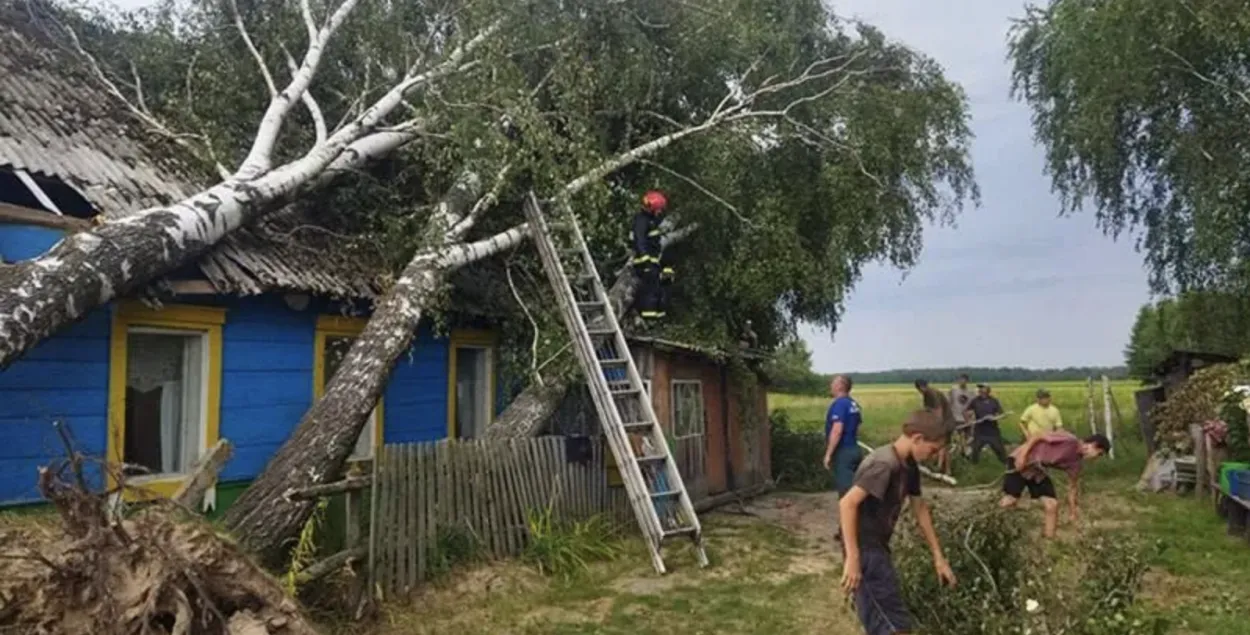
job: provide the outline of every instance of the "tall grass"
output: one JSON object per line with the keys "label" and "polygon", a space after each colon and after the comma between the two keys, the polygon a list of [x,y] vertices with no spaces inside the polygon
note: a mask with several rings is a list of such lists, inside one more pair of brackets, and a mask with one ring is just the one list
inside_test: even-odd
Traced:
{"label": "tall grass", "polygon": [[587,570],[591,561],[616,559],[622,548],[618,536],[608,519],[600,514],[586,520],[566,523],[559,522],[554,516],[550,506],[540,510],[530,510],[527,515],[527,525],[530,540],[523,554],[523,559],[535,567],[541,574],[569,579]]}

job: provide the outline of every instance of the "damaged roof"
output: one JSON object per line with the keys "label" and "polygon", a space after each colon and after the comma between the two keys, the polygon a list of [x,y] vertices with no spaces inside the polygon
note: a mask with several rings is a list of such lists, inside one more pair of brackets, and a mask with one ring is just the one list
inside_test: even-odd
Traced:
{"label": "damaged roof", "polygon": [[[171,204],[201,188],[189,165],[180,162],[168,144],[143,128],[73,54],[56,49],[27,12],[6,0],[0,6],[0,168],[25,171],[34,176],[53,179],[74,189],[99,213],[108,218],[118,218],[147,208]],[[222,293],[249,295],[271,290],[294,290],[344,297],[375,298],[383,289],[379,275],[385,270],[381,259],[351,247],[350,243],[309,223],[299,212],[288,207],[228,236],[197,264],[207,279]]]}

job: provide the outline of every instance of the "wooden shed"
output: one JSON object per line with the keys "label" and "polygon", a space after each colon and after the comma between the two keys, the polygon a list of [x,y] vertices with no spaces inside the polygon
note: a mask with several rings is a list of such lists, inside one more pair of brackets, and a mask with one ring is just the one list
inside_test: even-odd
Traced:
{"label": "wooden shed", "polygon": [[[766,377],[751,368],[766,357],[755,350],[740,351],[738,356],[746,362],[740,370],[734,368],[727,353],[690,344],[653,337],[630,337],[631,348],[640,373],[651,395],[652,403],[693,500],[763,485],[771,476]],[[572,390],[551,421],[550,433],[574,437],[597,437],[600,433],[598,419],[587,389]],[[610,476],[619,479],[613,467]]]}

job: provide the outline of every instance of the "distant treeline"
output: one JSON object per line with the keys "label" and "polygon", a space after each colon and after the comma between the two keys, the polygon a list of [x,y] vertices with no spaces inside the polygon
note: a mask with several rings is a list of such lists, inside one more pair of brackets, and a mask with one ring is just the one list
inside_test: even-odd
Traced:
{"label": "distant treeline", "polygon": [[[849,372],[856,385],[911,383],[920,377],[941,386],[952,384],[961,374],[968,374],[973,383],[1082,381],[1092,376],[1099,377],[1105,374],[1112,379],[1123,379],[1129,376],[1127,366],[1108,367],[1071,367],[1059,369],[1033,369],[1018,367],[984,367],[900,369],[871,372]],[[770,375],[772,390],[798,394],[827,394],[831,375],[813,372],[810,350],[800,338],[785,343],[776,351],[771,364]]]}
{"label": "distant treeline", "polygon": [[961,374],[968,374],[973,383],[1071,381],[1079,380],[1106,375],[1112,379],[1123,379],[1128,377],[1127,368],[1123,366],[1113,367],[1072,367],[1057,369],[1033,369],[1018,367],[991,367],[901,369],[873,372],[851,373],[856,384],[909,383],[920,377],[934,383],[943,384],[953,383]]}

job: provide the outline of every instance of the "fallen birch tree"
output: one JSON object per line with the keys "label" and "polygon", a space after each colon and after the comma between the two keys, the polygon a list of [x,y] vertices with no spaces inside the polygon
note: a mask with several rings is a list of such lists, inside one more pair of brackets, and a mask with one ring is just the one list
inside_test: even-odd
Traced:
{"label": "fallen birch tree", "polygon": [[[430,122],[420,115],[387,125],[387,118],[413,94],[448,76],[472,68],[473,51],[500,32],[501,21],[494,22],[469,35],[432,64],[422,59],[404,69],[403,75],[375,100],[334,130],[327,130],[323,116],[308,92],[319,71],[324,52],[359,0],[344,0],[318,25],[307,1],[300,5],[309,40],[301,63],[293,65],[292,79],[279,91],[264,63],[259,66],[272,93],[245,158],[233,172],[218,165],[222,180],[168,206],[141,211],[90,230],[69,235],[43,256],[0,269],[0,367],[7,366],[44,338],[85,315],[90,309],[139,290],[165,273],[191,263],[230,232],[326,184],[337,173],[357,169],[415,139]],[[316,122],[316,141],[294,159],[274,165],[282,126],[298,103],[306,103]],[[159,126],[140,106],[128,100],[80,45],[81,56],[94,66],[100,80],[143,121]],[[240,35],[251,44],[245,28],[239,23]],[[69,39],[77,44],[78,38],[71,29]]]}
{"label": "fallen birch tree", "polygon": [[[63,242],[46,256],[9,271],[13,285],[0,290],[0,363],[7,363],[78,315],[201,255],[225,234],[290,202],[324,206],[359,228],[393,227],[397,276],[325,390],[260,476],[227,513],[227,524],[244,545],[274,562],[313,511],[295,492],[336,480],[397,359],[409,348],[420,320],[435,316],[450,273],[516,247],[529,235],[514,201],[526,190],[571,203],[597,246],[622,233],[640,190],[668,180],[683,224],[671,239],[699,238],[682,275],[688,299],[710,306],[706,314],[686,314],[708,336],[723,334],[726,322],[750,317],[772,340],[800,319],[832,327],[863,263],[881,258],[903,267],[914,261],[924,220],[944,218],[976,192],[967,161],[966,111],[962,94],[933,63],[866,27],[844,28],[818,0],[796,2],[780,12],[754,2],[466,2],[433,9],[424,3],[381,5],[360,0],[371,18],[353,26],[347,19],[357,0],[345,0],[318,26],[308,3],[300,3],[299,20],[284,22],[288,4],[260,3],[260,17],[215,2],[196,5],[212,16],[199,29],[218,77],[180,95],[194,73],[195,59],[148,86],[147,98],[129,98],[114,72],[77,46],[103,85],[153,131],[200,130],[195,135],[166,134],[200,150],[221,182],[170,208],[143,212]],[[529,434],[560,400],[567,379],[533,385],[509,411],[519,423],[500,428]],[[310,43],[302,63],[286,62],[293,80],[278,92],[273,58],[306,29]],[[258,69],[271,97],[257,110],[235,86],[244,62]],[[611,290],[622,311],[631,304],[633,277],[622,269]],[[193,108],[200,102],[238,104],[216,115],[224,122],[206,126]],[[153,30],[162,49],[187,49],[182,32]],[[224,123],[252,111],[262,124],[245,136]],[[317,63],[337,32],[346,40],[333,64]],[[221,166],[231,156],[241,157],[233,172]]]}
{"label": "fallen birch tree", "polygon": [[[448,273],[517,245],[530,231],[525,223],[471,244],[463,242],[482,214],[494,206],[499,187],[511,170],[500,169],[496,187],[463,213],[447,200],[437,206],[426,235],[440,236],[434,245],[417,253],[376,308],[361,334],[355,339],[323,395],[304,416],[296,430],[267,465],[263,472],[228,510],[225,523],[240,541],[256,553],[278,556],[285,541],[297,534],[314,510],[315,502],[291,496],[292,491],[337,480],[386,384],[393,365],[409,347],[439,288],[446,284]],[[566,201],[608,176],[687,137],[754,120],[776,118],[797,103],[809,98],[808,85],[834,75],[845,77],[852,55],[812,61],[802,72],[784,80],[767,80],[749,92],[740,88],[730,92],[705,120],[652,140],[608,160],[565,185],[556,195],[557,201]],[[758,109],[755,105],[769,95],[783,95],[798,90],[780,110]],[[623,305],[634,286],[629,281],[613,287],[614,299]],[[754,80],[749,69],[737,80],[743,84]],[[476,185],[480,180],[469,176],[461,182]],[[453,199],[465,200],[462,192]]]}

